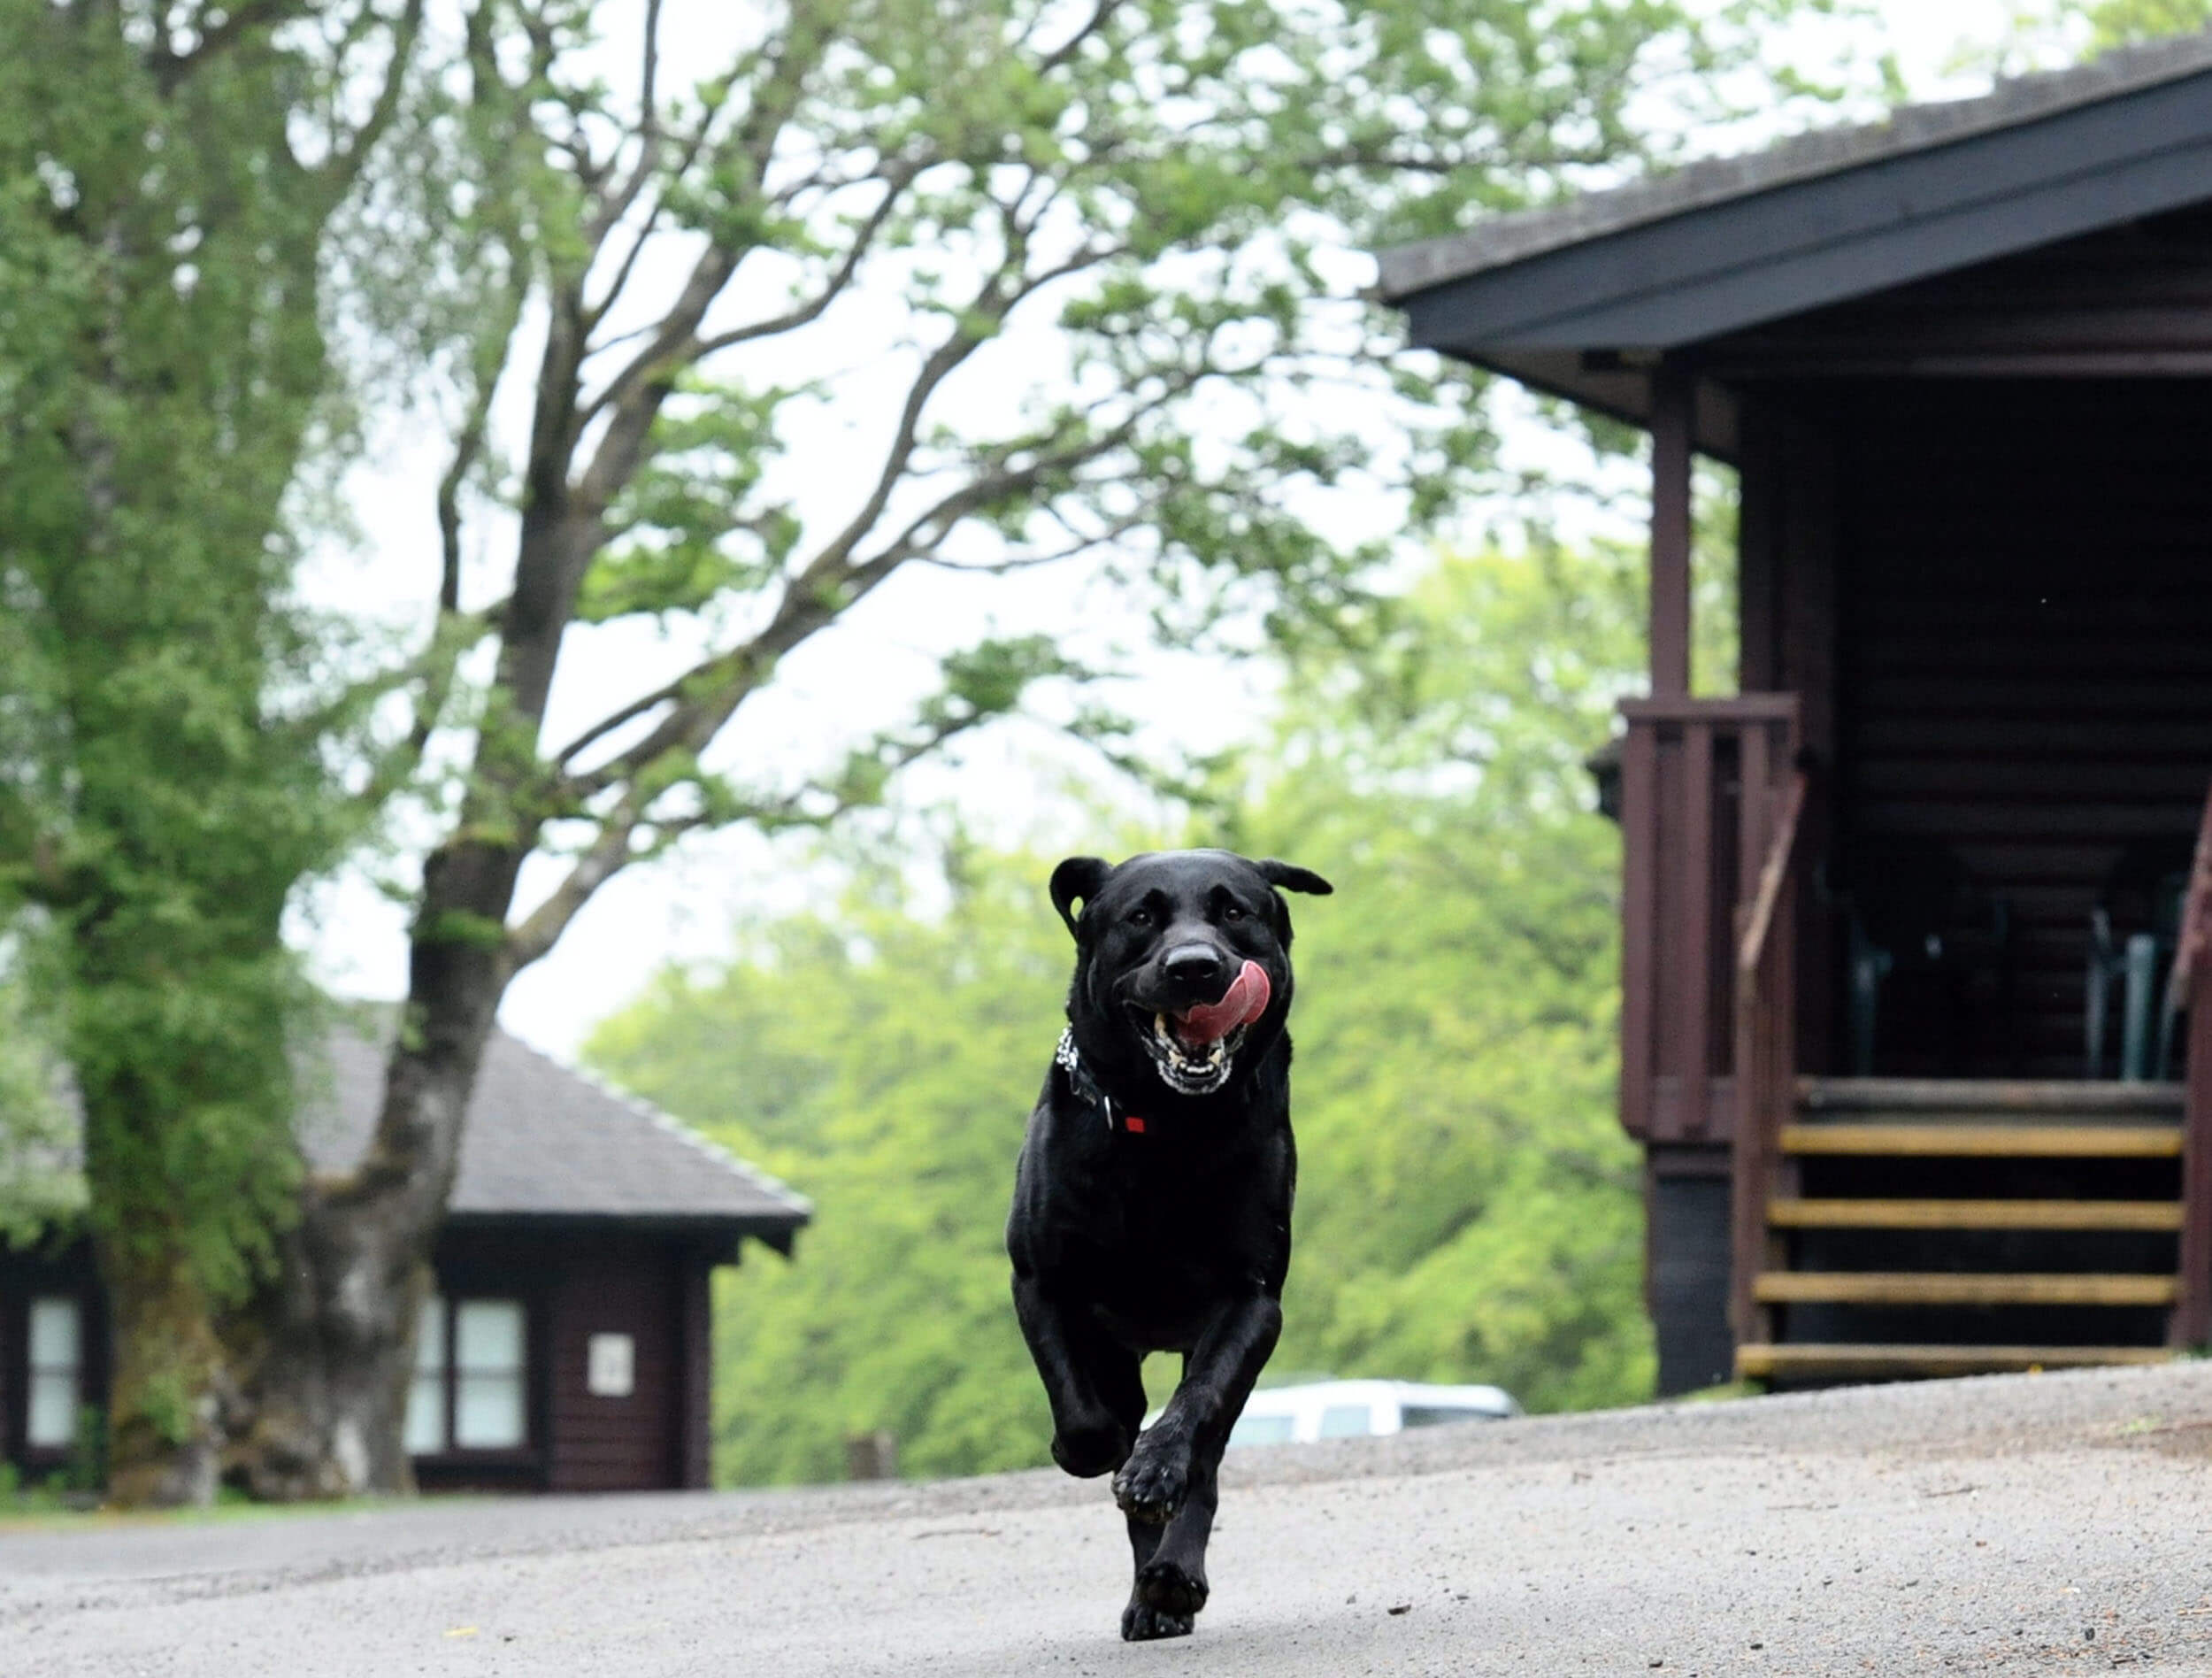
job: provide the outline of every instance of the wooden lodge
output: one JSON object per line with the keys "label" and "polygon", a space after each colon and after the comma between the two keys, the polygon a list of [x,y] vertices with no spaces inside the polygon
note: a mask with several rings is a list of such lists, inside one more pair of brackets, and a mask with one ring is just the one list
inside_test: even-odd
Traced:
{"label": "wooden lodge", "polygon": [[[2076,70],[2002,83],[1987,98],[1906,108],[1883,125],[1824,133],[1384,254],[1381,294],[1409,314],[1412,340],[1649,429],[1653,466],[1649,696],[1624,704],[1617,792],[1624,843],[1621,1120],[1647,1159],[1647,1299],[1658,1329],[1663,1392],[1739,1376],[1801,1382],[2162,1359],[2212,1338],[2212,1005],[2188,1007],[2207,964],[2212,781],[2212,35],[2126,50]],[[1690,670],[1692,456],[1701,451],[1738,472],[1740,669],[1732,696],[1697,697]]]}
{"label": "wooden lodge", "polygon": [[[710,1285],[714,1267],[736,1263],[749,1237],[787,1254],[811,1213],[808,1202],[659,1112],[494,1031],[470,1105],[448,1217],[434,1253],[434,1292],[423,1306],[404,1427],[414,1474],[424,1490],[595,1492],[704,1487],[710,1483],[712,1359]],[[67,1224],[15,1251],[0,1243],[0,1460],[30,1483],[88,1476],[86,1417],[105,1409],[110,1361],[105,1305],[88,1238]],[[300,1140],[312,1166],[349,1169],[370,1140],[381,1099],[388,1016],[376,1033],[334,1028],[309,1073]]]}

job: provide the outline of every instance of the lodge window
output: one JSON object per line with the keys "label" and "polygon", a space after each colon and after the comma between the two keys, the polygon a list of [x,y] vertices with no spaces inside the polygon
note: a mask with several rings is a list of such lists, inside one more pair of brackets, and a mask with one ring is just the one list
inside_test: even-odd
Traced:
{"label": "lodge window", "polygon": [[81,1311],[79,1300],[66,1297],[39,1297],[30,1300],[28,1316],[26,1425],[25,1443],[33,1450],[66,1450],[74,1443],[82,1384],[83,1345]]}
{"label": "lodge window", "polygon": [[418,1324],[416,1359],[405,1423],[405,1443],[411,1456],[459,1451],[518,1450],[527,1444],[527,1316],[523,1302],[513,1299],[434,1296],[423,1303]]}

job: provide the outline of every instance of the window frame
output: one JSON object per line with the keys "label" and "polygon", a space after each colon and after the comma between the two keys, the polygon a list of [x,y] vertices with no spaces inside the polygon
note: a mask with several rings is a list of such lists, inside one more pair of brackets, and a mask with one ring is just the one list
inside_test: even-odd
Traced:
{"label": "window frame", "polygon": [[[448,1279],[437,1277],[431,1296],[443,1302],[439,1365],[443,1444],[436,1451],[408,1452],[411,1464],[434,1468],[536,1468],[543,1459],[549,1427],[543,1377],[546,1316],[540,1290],[493,1278]],[[522,1440],[518,1445],[495,1447],[462,1446],[456,1442],[459,1385],[457,1356],[460,1306],[472,1302],[519,1305],[523,1335],[520,1391]],[[419,1374],[419,1363],[409,1374],[410,1397]]]}
{"label": "window frame", "polygon": [[74,1437],[67,1446],[32,1445],[28,1438],[29,1333],[32,1299],[61,1297],[75,1303],[79,1312],[80,1355],[75,1409],[81,1420],[85,1407],[103,1405],[110,1382],[109,1322],[104,1302],[92,1276],[88,1251],[80,1246],[62,1251],[56,1258],[16,1256],[0,1246],[0,1464],[13,1464],[29,1483],[37,1483],[73,1465],[78,1442]]}
{"label": "window frame", "polygon": [[[88,1402],[92,1316],[81,1294],[67,1288],[32,1286],[23,1291],[19,1313],[19,1344],[14,1362],[20,1374],[14,1397],[12,1423],[26,1459],[42,1465],[65,1463],[77,1450],[81,1415]],[[34,1360],[34,1323],[39,1305],[54,1301],[69,1306],[74,1316],[75,1358],[67,1369],[72,1379],[68,1436],[58,1443],[34,1439],[31,1432],[35,1386],[42,1369]]]}

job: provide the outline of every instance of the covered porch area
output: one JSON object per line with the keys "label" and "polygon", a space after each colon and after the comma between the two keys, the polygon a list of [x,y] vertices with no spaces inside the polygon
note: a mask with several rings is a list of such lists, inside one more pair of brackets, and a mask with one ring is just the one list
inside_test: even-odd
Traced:
{"label": "covered porch area", "polygon": [[[2186,1008],[2203,948],[2212,718],[2212,387],[2200,381],[1912,378],[1746,389],[1740,403],[1741,693],[1717,699],[1688,696],[1686,525],[1655,528],[1652,697],[1624,705],[1620,801],[1624,839],[1622,1121],[1647,1148],[1652,1305],[1678,1387],[1722,1374],[1809,1381],[2154,1359],[2212,1332],[2210,1009]],[[1687,450],[1660,447],[1658,471],[1686,476]],[[1654,424],[1675,427],[1663,373]]]}
{"label": "covered porch area", "polygon": [[[1792,1382],[2157,1359],[2212,1338],[2212,1006],[2188,1006],[2207,960],[2212,830],[2212,41],[2193,39],[1733,160],[1384,256],[1384,292],[1409,313],[1415,339],[1648,427],[1652,439],[1650,695],[1624,704],[1617,803],[1624,832],[1621,1120],[1646,1150],[1649,1287],[1665,1392],[1740,1375]],[[1693,697],[1691,465],[1700,451],[1733,464],[1740,484],[1735,693]]]}

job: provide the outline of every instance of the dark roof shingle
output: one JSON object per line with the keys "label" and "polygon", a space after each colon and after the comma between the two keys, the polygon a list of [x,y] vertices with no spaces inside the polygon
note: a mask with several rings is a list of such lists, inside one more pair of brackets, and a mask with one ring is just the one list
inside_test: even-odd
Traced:
{"label": "dark roof shingle", "polygon": [[[583,1072],[562,1065],[496,1028],[488,1043],[469,1110],[449,1212],[461,1216],[495,1214],[629,1219],[661,1223],[698,1220],[754,1224],[763,1235],[797,1229],[811,1216],[809,1201],[671,1117]],[[311,1066],[302,1138],[313,1165],[341,1171],[357,1162],[373,1131],[382,1097],[385,1061],[383,1036],[342,1026],[329,1033],[322,1076]]]}
{"label": "dark roof shingle", "polygon": [[1581,196],[1556,206],[1496,216],[1465,232],[1379,251],[1379,295],[1391,302],[1440,284],[1678,214],[2033,121],[2212,68],[2212,31],[2117,49],[2080,66],[2002,80],[1985,96],[1902,106],[1880,123],[1816,130],[1747,155],[1704,160],[1649,180]]}

